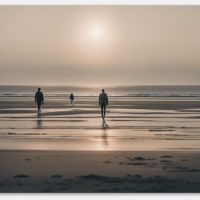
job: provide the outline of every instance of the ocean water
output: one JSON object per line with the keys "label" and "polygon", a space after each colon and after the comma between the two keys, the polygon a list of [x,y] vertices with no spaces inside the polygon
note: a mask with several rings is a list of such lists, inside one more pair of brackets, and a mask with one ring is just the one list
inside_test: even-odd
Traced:
{"label": "ocean water", "polygon": [[[118,86],[114,87],[105,87],[106,93],[111,97],[124,97],[133,99],[138,100],[157,100],[161,99],[166,100],[200,100],[200,86]],[[65,97],[69,95],[72,91],[76,97],[97,97],[100,92],[102,88],[98,87],[91,87],[55,86],[40,86],[43,92],[46,97]],[[36,92],[37,88],[36,86],[0,86],[0,98],[7,97],[7,98],[12,97],[30,97],[34,96],[35,92]]]}

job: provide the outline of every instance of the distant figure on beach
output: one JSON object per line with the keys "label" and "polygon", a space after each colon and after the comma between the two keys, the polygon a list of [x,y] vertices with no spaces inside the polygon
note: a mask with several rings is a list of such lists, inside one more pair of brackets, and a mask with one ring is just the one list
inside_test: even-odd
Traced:
{"label": "distant figure on beach", "polygon": [[71,93],[70,98],[72,106],[73,105],[74,97],[73,93]]}
{"label": "distant figure on beach", "polygon": [[44,104],[44,99],[42,91],[41,93],[41,88],[38,88],[37,92],[35,94],[35,101],[37,104],[38,110],[38,114],[41,113],[41,104]]}
{"label": "distant figure on beach", "polygon": [[107,94],[106,94],[104,89],[102,89],[102,92],[99,96],[99,106],[101,107],[101,111],[102,119],[104,120],[106,113],[106,106],[108,106],[108,99]]}

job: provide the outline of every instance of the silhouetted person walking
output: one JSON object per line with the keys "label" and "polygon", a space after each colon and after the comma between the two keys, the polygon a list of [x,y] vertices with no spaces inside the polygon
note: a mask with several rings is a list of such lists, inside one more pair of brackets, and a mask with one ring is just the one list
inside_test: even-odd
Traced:
{"label": "silhouetted person walking", "polygon": [[72,92],[70,96],[71,104],[73,104],[74,98],[74,96]]}
{"label": "silhouetted person walking", "polygon": [[108,99],[107,94],[106,94],[104,89],[102,89],[102,92],[99,96],[99,106],[101,107],[101,111],[102,119],[104,120],[106,113],[106,106],[108,106]]}
{"label": "silhouetted person walking", "polygon": [[37,103],[38,111],[38,115],[41,111],[41,104],[44,104],[44,99],[42,91],[41,93],[41,88],[38,88],[38,90],[35,95],[35,102]]}

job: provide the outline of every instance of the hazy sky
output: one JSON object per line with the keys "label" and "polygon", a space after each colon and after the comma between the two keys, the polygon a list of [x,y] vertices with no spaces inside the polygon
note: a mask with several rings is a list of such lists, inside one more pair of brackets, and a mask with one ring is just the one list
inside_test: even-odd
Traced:
{"label": "hazy sky", "polygon": [[14,6],[10,7],[0,6],[0,84],[14,84],[57,85],[61,84],[70,85],[81,85],[85,84],[94,85],[126,85],[183,84],[200,84],[200,6],[182,6],[177,7],[173,6],[68,6]]}

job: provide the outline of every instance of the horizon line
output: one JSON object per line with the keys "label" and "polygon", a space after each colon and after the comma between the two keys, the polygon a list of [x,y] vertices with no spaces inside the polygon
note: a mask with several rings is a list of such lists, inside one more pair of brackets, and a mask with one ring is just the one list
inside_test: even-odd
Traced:
{"label": "horizon line", "polygon": [[36,84],[38,85],[34,84],[0,84],[0,87],[5,86],[21,86],[34,87],[32,86],[37,87],[84,87],[82,88],[86,87],[93,88],[102,87],[100,88],[109,87],[132,87],[136,86],[134,87],[141,86],[200,86],[200,84],[159,84],[161,85],[157,84],[123,84],[119,85],[121,84],[111,85],[93,85],[91,86],[87,84],[83,85],[83,84],[78,85],[66,84],[54,84],[56,85],[49,84],[51,85],[43,84]]}

